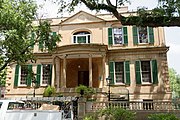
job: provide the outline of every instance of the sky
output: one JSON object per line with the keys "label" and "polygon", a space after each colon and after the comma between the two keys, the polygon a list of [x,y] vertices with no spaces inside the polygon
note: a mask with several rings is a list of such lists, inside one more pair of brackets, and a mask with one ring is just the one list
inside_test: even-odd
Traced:
{"label": "sky", "polygon": [[[165,35],[166,45],[170,47],[168,52],[167,55],[168,64],[169,68],[173,68],[178,73],[176,74],[180,74],[180,39],[180,27],[165,27]],[[40,9],[39,10],[38,12],[40,17],[47,18],[52,18],[70,16],[75,13],[76,13],[80,10],[85,10],[83,11],[89,12],[93,14],[93,12],[87,9],[83,6],[82,6],[78,9],[76,9],[74,13],[68,14],[66,13],[62,15],[63,14],[57,14],[58,12],[58,8],[57,4],[53,4],[53,3],[47,0],[46,2],[43,0],[36,0],[38,5],[40,5],[44,7]],[[128,6],[128,10],[131,11],[136,11],[137,9],[137,7],[140,7],[144,6],[150,9],[155,8],[153,7],[157,6],[157,0],[131,0],[131,4],[129,5]]]}

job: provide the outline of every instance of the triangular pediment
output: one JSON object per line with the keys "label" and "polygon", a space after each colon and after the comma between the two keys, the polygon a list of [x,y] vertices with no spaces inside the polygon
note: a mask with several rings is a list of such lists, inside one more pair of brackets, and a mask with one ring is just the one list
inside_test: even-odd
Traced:
{"label": "triangular pediment", "polygon": [[104,20],[93,15],[83,11],[81,11],[68,18],[61,22],[60,24],[71,24],[84,23],[99,22],[105,21]]}

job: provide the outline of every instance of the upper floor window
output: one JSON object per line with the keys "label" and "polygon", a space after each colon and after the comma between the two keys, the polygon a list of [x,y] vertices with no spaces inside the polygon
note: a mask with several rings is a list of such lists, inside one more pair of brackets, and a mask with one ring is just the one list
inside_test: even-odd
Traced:
{"label": "upper floor window", "polygon": [[129,61],[120,62],[116,62],[112,61],[109,63],[109,74],[112,79],[112,84],[128,84],[129,86],[130,82],[130,70]]}
{"label": "upper floor window", "polygon": [[126,44],[127,46],[128,42],[127,29],[127,27],[121,27],[117,28],[119,27],[115,27],[113,28],[108,28],[108,44],[111,45],[121,45]]}
{"label": "upper floor window", "polygon": [[156,60],[153,60],[149,61],[136,61],[135,65],[136,77],[136,83],[138,84],[142,84],[140,83],[144,84],[149,83],[157,84],[158,82],[158,73],[157,66],[157,62]]}
{"label": "upper floor window", "polygon": [[73,34],[73,43],[90,43],[90,33],[88,32],[82,31],[84,32],[77,32]]}
{"label": "upper floor window", "polygon": [[139,43],[148,43],[148,36],[147,27],[139,27],[138,29],[138,33]]}
{"label": "upper floor window", "polygon": [[46,35],[40,36],[39,40],[40,39],[39,43],[38,44],[39,50],[46,50],[48,46],[46,45],[49,44],[53,45],[53,48],[56,44],[56,40],[54,39],[57,39],[58,36],[56,32],[52,32],[48,34],[50,35],[48,36],[44,36]]}
{"label": "upper floor window", "polygon": [[153,28],[151,27],[139,27],[133,26],[133,42],[135,45],[138,44],[150,43],[153,44],[154,42],[154,35]]}

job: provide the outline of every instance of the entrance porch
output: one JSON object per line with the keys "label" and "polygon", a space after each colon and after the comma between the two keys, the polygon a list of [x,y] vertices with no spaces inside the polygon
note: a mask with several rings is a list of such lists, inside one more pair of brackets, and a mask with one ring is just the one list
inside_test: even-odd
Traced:
{"label": "entrance porch", "polygon": [[[52,81],[52,85],[56,87],[57,91],[63,94],[64,93],[75,93],[75,88],[81,84],[90,87],[98,89],[98,91],[100,87],[102,89],[105,83],[106,71],[105,67],[106,63],[106,53],[105,46],[94,46],[95,48],[91,46],[87,45],[76,45],[71,49],[68,48],[69,51],[62,54],[57,53],[53,55],[53,64],[54,68],[53,70],[54,76]],[[77,48],[78,50],[73,50]],[[88,49],[88,51],[86,50],[84,49]],[[80,46],[82,47],[77,47]]]}

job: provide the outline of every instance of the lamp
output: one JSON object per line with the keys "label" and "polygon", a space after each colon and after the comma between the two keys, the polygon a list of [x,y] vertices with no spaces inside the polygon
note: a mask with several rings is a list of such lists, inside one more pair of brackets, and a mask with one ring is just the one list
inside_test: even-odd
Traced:
{"label": "lamp", "polygon": [[[32,83],[33,83],[33,88],[34,88],[34,91],[33,91],[33,97],[35,97],[35,88],[36,88],[36,82],[38,82],[36,81],[36,77],[34,75],[32,80]],[[35,75],[35,74],[34,74]]]}
{"label": "lamp", "polygon": [[108,101],[110,101],[110,84],[112,79],[109,75],[108,78],[106,78],[107,83],[108,87]]}

